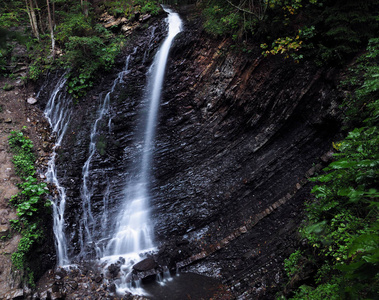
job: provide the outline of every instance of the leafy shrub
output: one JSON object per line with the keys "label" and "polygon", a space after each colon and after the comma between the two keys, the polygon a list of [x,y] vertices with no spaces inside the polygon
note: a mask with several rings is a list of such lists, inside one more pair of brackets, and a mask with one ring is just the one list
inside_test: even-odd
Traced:
{"label": "leafy shrub", "polygon": [[114,65],[116,57],[120,51],[121,42],[117,40],[109,44],[105,44],[103,39],[97,36],[91,37],[82,37],[74,36],[69,38],[69,41],[66,45],[67,49],[66,60],[71,67],[71,71],[68,75],[68,92],[76,98],[83,96],[88,89],[93,86],[93,79],[97,72],[110,70]]}
{"label": "leafy shrub", "polygon": [[11,257],[14,267],[18,269],[24,269],[27,262],[27,257],[33,245],[41,240],[43,235],[43,232],[41,228],[39,228],[37,223],[28,224],[26,221],[23,225],[23,229],[21,230],[22,236],[18,245],[17,251],[13,253]]}
{"label": "leafy shrub", "polygon": [[[27,266],[28,258],[31,253],[33,245],[43,239],[43,231],[40,225],[43,215],[46,211],[45,208],[51,205],[49,201],[45,199],[44,195],[48,193],[47,185],[43,182],[38,182],[34,176],[35,172],[35,167],[34,165],[35,157],[33,153],[33,142],[21,131],[12,131],[8,139],[11,150],[14,154],[13,161],[17,172],[24,181],[19,184],[20,192],[12,197],[10,201],[16,208],[18,220],[11,220],[12,227],[20,232],[22,235],[16,252],[12,253],[12,262],[15,268],[20,269],[28,270]],[[28,274],[30,282],[32,278],[33,274],[29,269]]]}
{"label": "leafy shrub", "polygon": [[338,279],[335,279],[331,282],[325,283],[320,285],[316,288],[314,288],[310,286],[304,285],[300,286],[298,291],[297,291],[292,299],[295,300],[325,300],[323,299],[338,300],[343,299],[339,293],[339,287],[340,281],[339,283]]}
{"label": "leafy shrub", "polygon": [[67,13],[61,12],[60,14],[64,21],[59,24],[56,29],[56,38],[57,42],[63,44],[69,41],[70,37],[77,36],[79,37],[90,36],[92,35],[94,30],[89,18],[86,18],[85,14],[79,13]]}
{"label": "leafy shrub", "polygon": [[32,150],[33,148],[33,144],[29,138],[21,131],[12,131],[10,136],[8,138],[11,149],[14,154],[12,162],[13,162],[15,166],[16,174],[23,178],[25,178],[29,176],[33,176],[35,173],[35,169],[34,164],[35,158],[34,154]]}
{"label": "leafy shrub", "polygon": [[158,15],[161,10],[161,8],[158,2],[148,1],[140,1],[141,9],[141,13],[145,14],[148,13],[152,15]]}
{"label": "leafy shrub", "polygon": [[[320,265],[313,287],[303,286],[296,293],[293,299],[319,299],[323,298],[334,299],[374,299],[379,287],[379,217],[379,200],[378,182],[379,174],[379,146],[378,119],[379,113],[378,88],[376,80],[378,67],[377,55],[378,51],[376,38],[368,48],[368,52],[363,55],[355,69],[354,76],[346,81],[351,84],[352,91],[345,103],[349,103],[347,125],[351,124],[351,114],[359,107],[363,113],[359,115],[354,115],[354,123],[361,126],[350,131],[345,139],[333,145],[337,152],[334,156],[336,160],[324,169],[325,173],[312,179],[317,182],[312,191],[317,199],[308,205],[307,210],[308,223],[300,232],[307,240],[312,250],[308,255],[313,255]],[[362,74],[362,69],[368,71]]]}
{"label": "leafy shrub", "polygon": [[362,1],[348,0],[339,0],[337,1],[324,1],[326,5],[323,11],[323,19],[319,26],[322,33],[322,38],[320,48],[323,51],[319,53],[324,62],[343,62],[359,51],[378,30],[377,16],[378,4],[375,0]]}
{"label": "leafy shrub", "polygon": [[296,251],[292,253],[288,259],[285,259],[284,264],[284,268],[288,277],[290,277],[297,273],[298,269],[299,271],[298,265],[299,261],[302,256],[302,252],[300,250],[296,250]]}
{"label": "leafy shrub", "polygon": [[232,33],[237,30],[240,25],[240,15],[227,6],[223,6],[216,4],[205,8],[203,11],[203,15],[205,16],[206,20],[204,24],[204,27],[207,32],[215,36],[221,36]]}
{"label": "leafy shrub", "polygon": [[341,82],[341,88],[345,89],[348,93],[344,102],[345,112],[345,118],[346,126],[353,127],[360,126],[364,120],[371,123],[377,122],[377,118],[370,118],[370,115],[374,114],[378,115],[379,84],[378,78],[379,68],[378,64],[379,54],[379,38],[373,38],[368,41],[367,53],[364,54],[357,59],[356,65],[349,69],[348,78]]}

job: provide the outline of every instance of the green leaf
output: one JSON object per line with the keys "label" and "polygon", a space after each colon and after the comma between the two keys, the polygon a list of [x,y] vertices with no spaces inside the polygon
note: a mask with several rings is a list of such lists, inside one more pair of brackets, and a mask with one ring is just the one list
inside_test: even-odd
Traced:
{"label": "green leaf", "polygon": [[356,167],[358,163],[354,161],[351,161],[347,159],[342,159],[331,163],[329,166],[330,168],[337,169],[344,169],[349,168]]}

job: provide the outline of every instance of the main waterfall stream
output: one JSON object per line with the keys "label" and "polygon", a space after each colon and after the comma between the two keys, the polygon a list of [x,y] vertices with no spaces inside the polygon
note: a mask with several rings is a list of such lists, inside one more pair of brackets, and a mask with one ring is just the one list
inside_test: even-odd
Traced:
{"label": "main waterfall stream", "polygon": [[[149,72],[145,101],[148,107],[143,136],[139,137],[142,142],[142,150],[135,169],[126,180],[126,186],[124,204],[118,217],[117,226],[114,236],[107,245],[104,260],[114,261],[122,257],[125,261],[124,265],[121,269],[124,275],[118,284],[118,292],[122,293],[132,287],[130,279],[131,266],[143,257],[143,253],[153,250],[154,244],[153,232],[149,214],[149,182],[151,178],[152,156],[154,145],[154,139],[156,127],[157,117],[167,60],[170,48],[174,37],[181,31],[182,23],[177,13],[172,12],[170,9],[163,7],[168,14],[167,20],[168,26],[168,34],[155,57]],[[141,144],[138,140],[136,144]]]}
{"label": "main waterfall stream", "polygon": [[[96,171],[93,166],[94,160],[98,158],[98,145],[100,137],[105,132],[112,134],[112,107],[111,100],[116,88],[120,90],[127,84],[124,80],[130,72],[128,68],[129,64],[137,50],[127,56],[124,67],[118,74],[107,92],[100,94],[95,115],[87,116],[92,123],[89,138],[89,142],[82,168],[80,194],[80,204],[81,212],[73,228],[68,228],[67,218],[65,214],[66,202],[66,188],[61,185],[56,166],[57,151],[68,128],[71,134],[70,121],[72,113],[72,101],[66,91],[65,85],[66,81],[65,74],[60,77],[55,87],[48,98],[45,115],[49,122],[56,139],[46,175],[48,181],[55,185],[57,192],[52,200],[53,204],[54,232],[56,243],[57,265],[66,267],[95,257],[100,260],[104,268],[117,261],[122,262],[121,269],[121,277],[115,281],[117,293],[121,295],[128,291],[134,293],[147,293],[140,289],[138,281],[133,281],[131,273],[133,265],[145,258],[156,249],[153,231],[153,223],[150,216],[151,184],[153,177],[152,170],[156,128],[161,95],[169,52],[174,38],[181,31],[182,22],[178,14],[163,6],[164,11],[168,13],[166,20],[168,31],[167,35],[157,52],[147,73],[147,81],[141,101],[143,110],[133,140],[134,147],[133,160],[124,176],[124,185],[117,194],[119,200],[114,201],[114,196],[112,182],[104,170],[103,185],[107,188],[101,191],[103,200],[101,213],[94,209],[94,197],[99,198],[96,182],[91,177]],[[151,48],[150,44],[144,54],[143,64],[146,58],[146,52]],[[110,210],[118,212],[118,215],[111,215]],[[78,237],[76,242],[72,243],[74,235]],[[153,39],[154,27],[149,41]],[[115,203],[120,207],[113,207]]]}

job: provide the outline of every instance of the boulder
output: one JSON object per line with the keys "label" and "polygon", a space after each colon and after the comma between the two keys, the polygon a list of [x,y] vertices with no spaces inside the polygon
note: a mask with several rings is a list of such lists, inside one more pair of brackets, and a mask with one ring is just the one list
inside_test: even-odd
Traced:
{"label": "boulder", "polygon": [[4,225],[0,225],[0,237],[5,237],[9,234],[10,230],[10,228],[8,224],[2,224]]}
{"label": "boulder", "polygon": [[20,300],[24,299],[24,293],[23,289],[14,289],[5,294],[3,299],[16,300]]}
{"label": "boulder", "polygon": [[37,103],[37,99],[32,97],[30,97],[27,99],[27,103],[32,105],[36,103]]}
{"label": "boulder", "polygon": [[139,262],[133,266],[133,270],[137,271],[138,272],[144,272],[149,270],[154,269],[157,267],[157,264],[153,258],[147,258]]}

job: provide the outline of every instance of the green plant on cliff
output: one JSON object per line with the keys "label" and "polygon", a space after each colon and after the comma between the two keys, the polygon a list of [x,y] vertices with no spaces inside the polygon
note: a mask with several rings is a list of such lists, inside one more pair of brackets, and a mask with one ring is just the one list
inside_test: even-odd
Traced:
{"label": "green plant on cliff", "polygon": [[141,8],[140,9],[141,13],[145,14],[148,13],[148,14],[157,15],[161,10],[161,6],[160,8],[159,2],[152,1],[139,0],[135,2],[137,3],[136,4],[140,5]]}
{"label": "green plant on cliff", "polygon": [[259,42],[263,50],[262,54],[266,56],[279,55],[285,55],[285,57],[291,57],[296,61],[303,58],[307,58],[319,64],[342,64],[355,55],[361,48],[366,46],[369,39],[374,37],[379,28],[377,12],[379,8],[379,3],[375,0],[362,1],[348,0],[340,0],[336,1],[326,0],[252,0],[245,1],[239,0],[210,0],[200,2],[205,20],[204,27],[210,34],[222,37],[232,36],[237,43],[239,40]]}
{"label": "green plant on cliff", "polygon": [[38,182],[34,176],[36,171],[34,165],[35,157],[33,151],[33,143],[25,134],[26,127],[21,130],[12,131],[8,138],[10,147],[13,154],[13,162],[15,166],[16,172],[22,179],[22,183],[18,185],[20,192],[12,197],[10,201],[16,208],[18,219],[11,221],[12,227],[16,230],[20,232],[22,236],[18,245],[17,251],[12,254],[12,263],[15,268],[26,271],[26,275],[28,275],[30,280],[31,273],[28,267],[28,262],[34,246],[43,240],[43,230],[41,225],[43,217],[47,212],[46,207],[50,207],[50,202],[43,196],[48,193],[46,182]]}
{"label": "green plant on cliff", "polygon": [[379,116],[378,53],[378,39],[372,39],[366,53],[359,59],[357,65],[351,71],[354,75],[343,84],[349,83],[352,89],[346,100],[347,108],[347,127],[352,124],[360,126],[352,129],[344,140],[334,144],[336,151],[334,155],[335,159],[328,167],[324,169],[324,173],[312,179],[317,182],[312,191],[316,198],[313,202],[309,203],[307,209],[307,225],[301,229],[301,234],[309,242],[308,257],[317,263],[319,270],[312,285],[301,286],[292,299],[320,299],[324,298],[333,299],[374,299],[379,289],[379,193],[378,189],[379,167],[379,141],[378,120]]}
{"label": "green plant on cliff", "polygon": [[71,71],[68,76],[68,92],[72,94],[75,97],[82,97],[88,89],[93,86],[94,79],[99,72],[108,71],[114,66],[116,56],[119,54],[122,42],[116,38],[113,42],[106,45],[100,37],[78,37],[74,36],[69,38],[69,42],[67,45],[67,51],[65,59],[72,70]]}
{"label": "green plant on cliff", "polygon": [[2,1],[3,5],[0,5],[0,73],[6,74],[11,54],[8,46],[13,44],[19,36],[14,29],[11,31],[7,28],[15,28],[20,31],[24,28],[28,38],[24,41],[27,47],[29,68],[28,79],[35,81],[43,74],[52,68],[65,68],[69,69],[67,84],[69,85],[68,91],[75,98],[80,98],[92,87],[100,73],[109,71],[114,65],[115,59],[124,43],[124,37],[118,34],[119,30],[112,27],[107,29],[99,21],[104,11],[118,18],[124,17],[128,20],[132,20],[141,13],[158,14],[161,9],[157,2],[144,0],[132,1],[105,1],[101,3],[94,3],[89,1],[59,0],[34,0],[32,1]]}
{"label": "green plant on cliff", "polygon": [[34,160],[35,162],[35,156],[32,150],[33,148],[33,144],[29,138],[24,135],[23,131],[12,131],[9,137],[9,144],[13,153],[13,158],[12,162],[13,162],[15,166],[16,174],[20,176],[21,178],[25,178],[29,176],[33,176],[35,173]]}
{"label": "green plant on cliff", "polygon": [[284,268],[288,277],[290,277],[297,273],[298,269],[299,260],[301,259],[302,255],[302,254],[301,250],[297,250],[291,254],[289,258],[285,260],[284,264]]}
{"label": "green plant on cliff", "polygon": [[97,24],[95,17],[91,14],[87,16],[81,12],[80,6],[77,6],[76,10],[72,9],[68,11],[63,10],[59,11],[61,20],[56,30],[56,40],[58,45],[63,49],[64,53],[60,60],[64,67],[69,68],[68,79],[68,92],[76,98],[82,97],[93,85],[95,79],[99,72],[109,71],[114,65],[115,59],[119,53],[120,49],[123,44],[122,40],[101,25]]}

